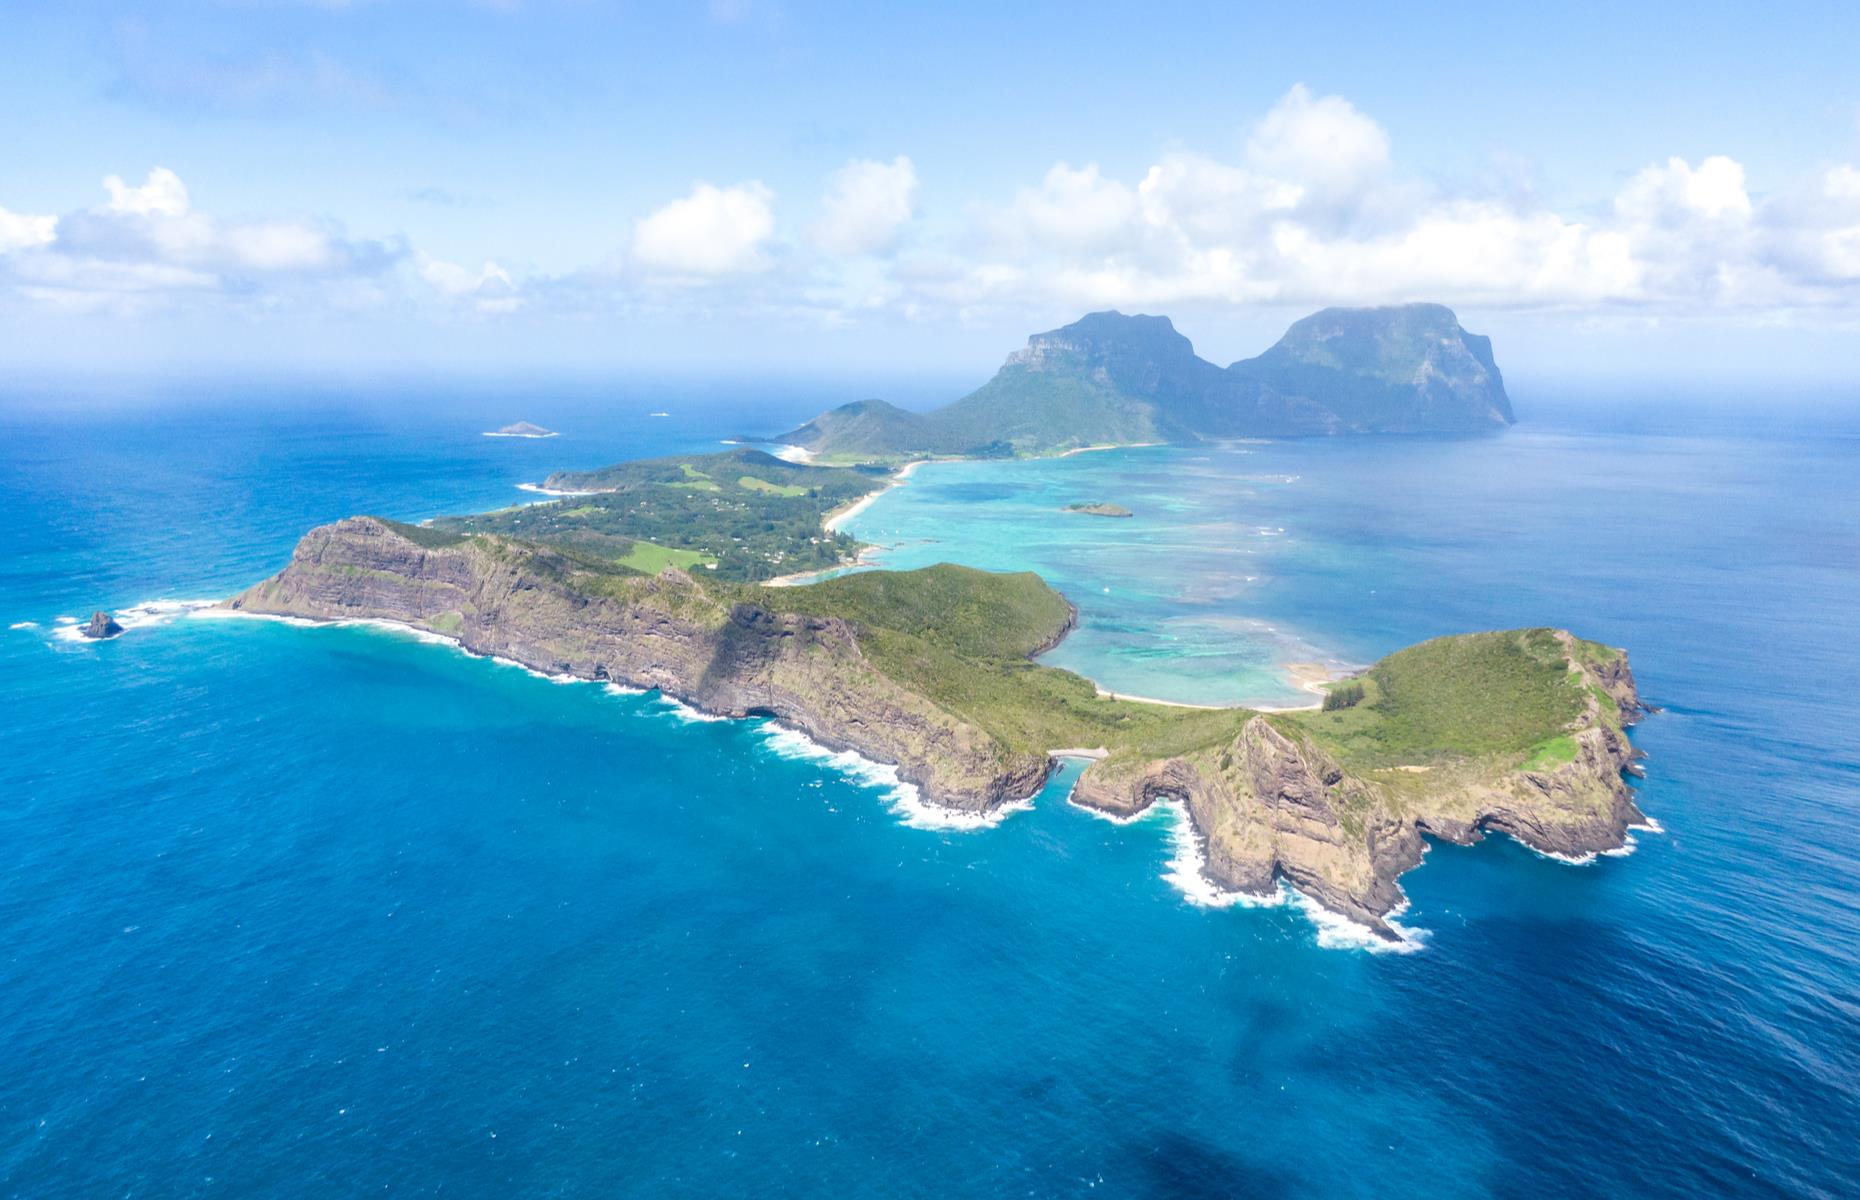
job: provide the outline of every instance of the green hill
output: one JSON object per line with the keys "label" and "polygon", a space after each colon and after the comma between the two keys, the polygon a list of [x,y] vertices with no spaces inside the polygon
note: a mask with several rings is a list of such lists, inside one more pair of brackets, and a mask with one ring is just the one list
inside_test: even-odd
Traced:
{"label": "green hill", "polygon": [[1102,312],[1029,339],[988,383],[962,399],[926,414],[911,413],[880,401],[863,401],[832,410],[774,440],[804,446],[837,460],[891,458],[920,454],[1002,455],[1041,453],[1088,445],[1190,440],[1213,437],[1480,431],[1511,424],[1513,414],[1487,338],[1464,331],[1450,309],[1432,303],[1368,309],[1327,309],[1297,322],[1267,353],[1222,368],[1199,357],[1166,317]]}

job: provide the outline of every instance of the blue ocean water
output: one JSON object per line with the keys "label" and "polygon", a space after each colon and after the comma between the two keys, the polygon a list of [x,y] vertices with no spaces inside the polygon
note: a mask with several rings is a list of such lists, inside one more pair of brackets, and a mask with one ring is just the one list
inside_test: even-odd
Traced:
{"label": "blue ocean water", "polygon": [[[161,616],[104,646],[60,640],[54,620],[148,600],[221,596],[276,569],[308,525],[361,510],[410,519],[513,502],[548,469],[709,445],[820,407],[811,392],[554,389],[520,396],[434,387],[384,394],[221,392],[178,408],[17,398],[0,413],[0,625],[0,682],[0,1192],[10,1196],[400,1194],[485,1195],[1851,1195],[1860,1157],[1860,697],[1860,420],[1752,397],[1727,410],[1544,396],[1499,438],[1319,441],[1089,454],[1049,463],[933,465],[873,505],[852,526],[903,565],[940,558],[1043,570],[1080,603],[1084,625],[1053,657],[1123,691],[1206,700],[1295,696],[1275,667],[1285,661],[1361,662],[1435,632],[1547,622],[1630,648],[1645,696],[1665,709],[1635,732],[1650,756],[1641,804],[1665,826],[1628,856],[1573,869],[1504,842],[1437,850],[1406,880],[1425,948],[1402,956],[1339,948],[1298,908],[1198,908],[1165,878],[1179,856],[1168,815],[1117,827],[1065,804],[1066,776],[995,828],[963,833],[911,827],[884,781],[819,760],[764,724],[691,721],[655,698],[562,684],[385,631]],[[523,417],[564,430],[549,442],[483,440],[477,431]],[[1061,514],[1063,503],[1103,498],[1137,510],[1129,521]]]}

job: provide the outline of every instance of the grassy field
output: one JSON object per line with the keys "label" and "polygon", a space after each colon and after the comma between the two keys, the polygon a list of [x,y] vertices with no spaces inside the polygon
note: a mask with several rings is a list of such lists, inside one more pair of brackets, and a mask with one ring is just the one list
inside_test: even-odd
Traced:
{"label": "grassy field", "polygon": [[666,547],[648,542],[635,542],[627,554],[615,560],[617,565],[648,574],[657,574],[669,565],[688,570],[713,564],[715,560],[700,552]]}
{"label": "grassy field", "polygon": [[754,476],[745,475],[738,478],[737,483],[740,488],[791,498],[807,495],[807,489],[797,485],[776,484]]}
{"label": "grassy field", "polygon": [[1585,710],[1588,684],[1567,669],[1562,644],[1548,628],[1444,637],[1389,655],[1363,676],[1364,699],[1354,706],[1331,712],[1284,714],[1274,720],[1309,732],[1350,768],[1369,769],[1426,764],[1444,758],[1497,759],[1521,762],[1559,753],[1566,730]]}

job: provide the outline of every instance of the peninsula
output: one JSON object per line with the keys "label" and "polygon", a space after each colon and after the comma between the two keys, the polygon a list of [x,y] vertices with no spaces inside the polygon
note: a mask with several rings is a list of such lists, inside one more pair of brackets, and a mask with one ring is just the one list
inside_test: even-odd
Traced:
{"label": "peninsula", "polygon": [[1548,628],[1445,637],[1389,656],[1356,681],[1363,698],[1342,709],[1273,713],[1239,709],[1188,709],[1102,697],[1091,680],[1032,661],[1066,635],[1076,617],[1070,604],[1033,574],[994,574],[947,564],[909,572],[872,571],[781,590],[667,564],[656,572],[566,546],[356,517],[310,531],[282,573],[225,602],[232,610],[323,620],[388,620],[454,638],[471,652],[508,658],[542,671],[660,691],[709,714],[773,717],[823,745],[891,764],[933,804],[979,813],[1031,797],[1053,770],[1058,746],[1103,752],[1077,782],[1077,803],[1129,816],[1162,799],[1182,802],[1203,841],[1209,877],[1227,889],[1262,895],[1283,880],[1320,903],[1393,939],[1387,916],[1403,902],[1398,877],[1421,860],[1423,834],[1465,843],[1499,830],[1549,855],[1580,856],[1619,847],[1640,816],[1621,774],[1635,755],[1623,731],[1642,711],[1625,653]]}
{"label": "peninsula", "polygon": [[[910,468],[821,466],[741,448],[552,474],[544,486],[569,498],[413,526],[368,516],[310,530],[279,574],[224,603],[235,611],[319,620],[394,621],[548,673],[656,690],[709,714],[773,718],[825,746],[891,765],[932,804],[982,814],[1033,796],[1064,755],[1092,759],[1075,786],[1074,802],[1122,818],[1164,800],[1181,804],[1202,844],[1207,874],[1220,887],[1260,896],[1284,884],[1391,939],[1401,874],[1420,862],[1425,835],[1465,843],[1496,830],[1546,854],[1577,858],[1620,847],[1641,816],[1622,775],[1636,757],[1624,731],[1644,712],[1625,653],[1550,627],[1444,636],[1390,655],[1357,677],[1323,684],[1323,702],[1295,711],[1187,707],[1115,697],[1081,676],[1036,662],[1074,627],[1076,609],[1034,573],[995,574],[947,563],[913,571],[868,571],[785,587],[850,562],[862,547],[838,527],[843,516],[904,476]],[[1296,327],[1279,359],[1304,364],[1306,375],[1240,372],[1249,379],[1300,377],[1323,413],[1376,414],[1363,428],[1432,428],[1442,412],[1509,420],[1487,344],[1461,331],[1444,308],[1325,312]],[[1186,377],[1209,378],[1166,321],[1108,316],[1035,340],[1037,353],[1010,366],[1027,386],[1053,362],[1074,362],[1104,329],[1131,331],[1166,349]],[[1395,357],[1421,362],[1419,384],[1363,383],[1356,368]],[[1164,377],[1120,359],[1092,377],[1164,393]],[[872,437],[927,427],[862,407],[851,418]],[[1152,438],[1155,424],[1072,431],[1087,444]],[[1018,421],[1030,409],[997,391],[986,407]],[[1119,505],[1069,505],[1093,516],[1129,516]],[[1012,446],[1064,450],[1039,436]],[[1438,384],[1441,362],[1459,373]]]}

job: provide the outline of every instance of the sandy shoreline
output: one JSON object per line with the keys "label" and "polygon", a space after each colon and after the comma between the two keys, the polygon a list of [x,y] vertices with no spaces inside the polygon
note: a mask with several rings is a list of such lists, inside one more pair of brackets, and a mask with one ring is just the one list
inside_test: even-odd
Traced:
{"label": "sandy shoreline", "polygon": [[1145,448],[1165,445],[1161,441],[1150,443],[1120,443],[1098,444],[1070,449],[1062,452],[1054,457],[1063,458],[1085,453],[1122,449]]}
{"label": "sandy shoreline", "polygon": [[[884,486],[827,515],[823,522],[823,529],[830,534],[838,532],[840,526],[862,512],[880,497],[907,480],[916,469],[931,460],[915,460],[901,466],[895,474],[888,479]],[[879,547],[867,545],[863,548],[852,562],[814,570],[783,575],[762,581],[761,587],[782,587],[803,586],[831,573],[855,567],[874,565]]]}
{"label": "sandy shoreline", "polygon": [[[1103,698],[1180,708],[1202,710],[1242,709],[1264,713],[1311,711],[1319,709],[1322,701],[1300,705],[1220,704],[1202,704],[1174,701],[1128,693],[1115,692],[1093,682],[1099,696]],[[1298,662],[1280,664],[1280,668],[1303,690],[1321,696],[1332,677],[1332,671],[1320,663]]]}
{"label": "sandy shoreline", "polygon": [[884,486],[829,514],[822,523],[828,533],[837,533],[841,525],[856,516],[893,488],[901,485],[920,467],[930,460],[922,459],[906,463],[888,480]]}

